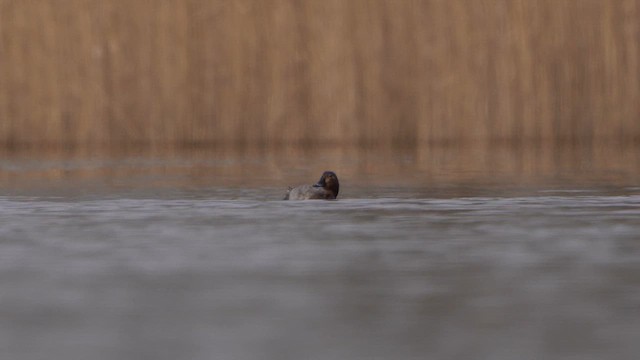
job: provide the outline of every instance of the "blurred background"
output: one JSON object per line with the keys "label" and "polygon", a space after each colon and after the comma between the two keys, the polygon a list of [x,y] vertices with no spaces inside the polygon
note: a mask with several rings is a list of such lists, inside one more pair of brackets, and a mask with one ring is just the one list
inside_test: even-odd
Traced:
{"label": "blurred background", "polygon": [[[0,0],[0,148],[3,153],[60,154],[60,158],[136,153],[205,153],[204,158],[216,155],[221,147],[240,154],[248,148],[268,155],[280,149],[270,176],[281,180],[291,163],[279,164],[289,153],[304,157],[320,153],[336,155],[324,161],[355,178],[363,172],[335,163],[352,153],[357,163],[378,164],[379,172],[396,174],[397,158],[411,157],[413,171],[434,171],[434,164],[449,164],[453,167],[494,170],[496,166],[523,180],[537,173],[549,177],[559,171],[611,182],[612,173],[638,179],[640,130],[640,87],[639,2],[634,0],[528,1],[524,0],[430,1],[339,0],[199,1],[184,0],[142,1],[26,1]],[[392,154],[400,149],[404,152],[387,164],[379,164],[380,154]]]}
{"label": "blurred background", "polygon": [[[0,357],[10,359],[212,359],[471,359],[635,359],[640,351],[640,282],[640,0],[0,0]],[[341,181],[339,202],[281,203],[287,185],[315,182],[324,170],[335,170]]]}
{"label": "blurred background", "polygon": [[639,3],[633,0],[529,1],[524,0],[434,1],[371,1],[367,0],[171,1],[26,1],[0,0],[0,143],[4,149],[43,147],[87,148],[133,146],[257,146],[346,144],[413,147],[423,144],[471,142],[506,143],[587,144],[634,142],[640,141]]}

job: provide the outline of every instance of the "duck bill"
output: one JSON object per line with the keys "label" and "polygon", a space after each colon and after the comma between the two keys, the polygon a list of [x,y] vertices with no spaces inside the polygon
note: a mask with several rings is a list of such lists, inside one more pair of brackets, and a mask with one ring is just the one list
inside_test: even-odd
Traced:
{"label": "duck bill", "polygon": [[313,187],[317,187],[324,188],[326,186],[326,182],[324,176],[322,176],[318,181],[317,183],[313,185]]}

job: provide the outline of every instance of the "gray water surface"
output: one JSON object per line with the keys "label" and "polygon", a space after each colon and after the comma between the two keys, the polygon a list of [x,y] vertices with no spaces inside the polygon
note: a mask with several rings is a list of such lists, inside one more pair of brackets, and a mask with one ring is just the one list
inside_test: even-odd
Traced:
{"label": "gray water surface", "polygon": [[279,196],[277,189],[200,191],[164,197],[144,196],[40,197],[0,196],[0,354],[3,359],[559,359],[635,359],[640,349],[640,188],[626,188],[615,191],[531,191],[527,196],[423,197],[380,189],[369,197],[326,202],[290,202],[265,200]]}

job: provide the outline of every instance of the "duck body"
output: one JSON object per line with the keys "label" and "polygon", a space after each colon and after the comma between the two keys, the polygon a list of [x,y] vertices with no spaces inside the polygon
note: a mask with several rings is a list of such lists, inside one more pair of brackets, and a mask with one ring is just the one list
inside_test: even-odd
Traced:
{"label": "duck body", "polygon": [[318,182],[313,185],[303,185],[291,188],[290,187],[283,200],[312,200],[316,199],[323,200],[336,200],[339,190],[339,184],[338,179],[335,173],[331,171],[325,171]]}
{"label": "duck body", "polygon": [[302,185],[290,189],[285,197],[285,200],[300,200],[323,199],[335,199],[335,197],[330,193],[321,188],[310,185]]}

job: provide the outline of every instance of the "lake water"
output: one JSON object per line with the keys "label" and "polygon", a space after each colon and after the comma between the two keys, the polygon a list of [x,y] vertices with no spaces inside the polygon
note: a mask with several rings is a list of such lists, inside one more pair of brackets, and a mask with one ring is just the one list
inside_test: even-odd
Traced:
{"label": "lake water", "polygon": [[[300,154],[283,162],[260,155],[205,155],[125,157],[9,156],[0,161],[3,194],[0,198],[0,354],[3,359],[633,359],[640,353],[640,195],[636,163],[618,167],[614,177],[609,168],[539,167],[543,181],[517,167],[466,167],[428,158],[446,170],[428,172],[416,164],[426,160],[418,155],[315,157],[306,166]],[[287,184],[315,182],[324,168],[336,169],[342,185],[339,201],[280,202]]]}

